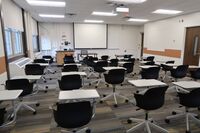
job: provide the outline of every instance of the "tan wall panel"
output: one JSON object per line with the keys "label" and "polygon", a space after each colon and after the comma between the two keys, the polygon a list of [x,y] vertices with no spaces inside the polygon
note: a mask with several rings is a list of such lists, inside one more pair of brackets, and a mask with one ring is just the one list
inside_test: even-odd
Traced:
{"label": "tan wall panel", "polygon": [[181,58],[181,50],[170,49],[166,49],[163,51],[149,50],[146,48],[144,48],[143,51],[145,54],[149,54],[156,55],[164,56],[168,57]]}
{"label": "tan wall panel", "polygon": [[0,74],[4,73],[5,71],[6,73],[6,66],[5,57],[0,57]]}

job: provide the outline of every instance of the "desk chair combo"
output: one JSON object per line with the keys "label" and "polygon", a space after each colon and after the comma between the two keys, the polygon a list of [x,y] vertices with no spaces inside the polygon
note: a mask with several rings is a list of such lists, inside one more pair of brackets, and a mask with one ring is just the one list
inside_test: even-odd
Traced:
{"label": "desk chair combo", "polygon": [[139,124],[133,127],[128,130],[127,129],[127,133],[130,133],[136,130],[137,130],[142,127],[145,126],[146,132],[148,133],[152,133],[150,127],[152,127],[157,130],[164,133],[168,133],[168,131],[161,127],[153,123],[153,122],[152,118],[149,118],[149,112],[160,108],[163,106],[165,99],[165,93],[168,87],[169,86],[165,86],[163,87],[155,87],[148,90],[143,94],[137,93],[134,94],[134,96],[136,100],[136,106],[144,110],[145,110],[145,120],[143,120],[135,118],[130,118],[126,121],[129,123],[136,122],[138,123],[139,121]]}
{"label": "desk chair combo", "polygon": [[103,55],[102,54],[101,59],[107,61],[109,58],[109,56],[107,55]]}
{"label": "desk chair combo", "polygon": [[65,56],[64,59],[63,59],[65,64],[70,63],[75,63],[74,58],[73,56]]}
{"label": "desk chair combo", "polygon": [[97,88],[101,82],[104,82],[102,76],[103,73],[107,71],[104,69],[103,68],[103,67],[107,67],[108,66],[108,62],[106,61],[99,61],[96,63],[95,64],[93,67],[94,72],[98,73],[98,78],[97,76],[98,79],[91,82],[88,84],[90,85],[94,83],[96,83],[95,88]]}
{"label": "desk chair combo", "polygon": [[144,60],[144,61],[148,61],[153,62],[155,57],[153,56],[149,56],[145,59]]}
{"label": "desk chair combo", "polygon": [[47,63],[49,62],[44,59],[34,59],[33,63]]}
{"label": "desk chair combo", "polygon": [[[87,127],[84,128],[79,130],[77,129],[88,124],[91,120],[94,115],[94,111],[93,106],[95,106],[88,101],[80,101],[82,102],[64,103],[57,103],[56,108],[53,109],[54,118],[59,127],[70,129],[68,131],[62,130],[60,131],[63,133],[83,133],[83,132],[87,133],[91,133],[91,130]],[[69,131],[70,130],[72,131]]]}
{"label": "desk chair combo", "polygon": [[189,112],[189,109],[192,108],[196,108],[200,107],[200,88],[196,88],[198,89],[195,89],[189,92],[190,93],[182,91],[177,89],[177,91],[179,99],[180,104],[185,107],[185,112],[178,113],[177,115],[174,115],[166,117],[165,121],[166,123],[170,123],[170,120],[174,118],[176,118],[185,117],[186,121],[186,133],[191,133],[190,126],[189,118],[190,119],[195,121],[193,122],[195,122],[200,125],[200,121],[197,116],[196,114],[192,113]]}
{"label": "desk chair combo", "polygon": [[128,98],[116,92],[116,86],[117,84],[121,84],[124,80],[125,73],[125,69],[114,69],[110,70],[107,74],[104,74],[105,79],[106,83],[111,84],[113,87],[112,93],[101,99],[100,103],[101,103],[106,100],[111,98],[112,96],[114,99],[114,103],[115,101],[114,107],[118,107],[117,97],[124,99],[125,99],[125,102],[128,102],[129,101]]}
{"label": "desk chair combo", "polygon": [[33,114],[36,114],[37,113],[35,109],[29,105],[34,105],[38,106],[40,105],[37,101],[25,102],[23,100],[24,98],[32,96],[36,94],[37,92],[37,90],[34,91],[33,88],[33,83],[30,83],[28,79],[13,79],[11,80],[7,80],[5,86],[6,89],[9,90],[17,90],[22,89],[23,91],[20,95],[19,97],[20,101],[15,108],[16,113],[21,109],[19,108],[23,107],[33,112]]}
{"label": "desk chair combo", "polygon": [[117,68],[119,60],[117,59],[110,59],[109,67],[110,66],[116,66]]}
{"label": "desk chair combo", "polygon": [[67,72],[78,71],[78,69],[77,65],[65,65],[62,70],[62,72]]}
{"label": "desk chair combo", "polygon": [[189,72],[191,73],[191,78],[194,80],[199,80],[200,78],[200,68],[199,68],[194,71]]}
{"label": "desk chair combo", "polygon": [[179,81],[177,80],[185,77],[186,77],[188,68],[190,66],[186,65],[179,65],[181,66],[177,66],[177,68],[170,70],[171,74],[171,76],[176,80],[174,81]]}

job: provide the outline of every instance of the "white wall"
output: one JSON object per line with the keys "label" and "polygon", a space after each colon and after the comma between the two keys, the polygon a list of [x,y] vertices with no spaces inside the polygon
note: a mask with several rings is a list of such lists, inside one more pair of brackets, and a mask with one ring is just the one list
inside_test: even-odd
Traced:
{"label": "white wall", "polygon": [[22,12],[21,8],[18,7],[13,1],[9,0],[3,0],[2,3],[2,7],[4,20],[4,24],[6,28],[10,28],[15,29],[21,31],[25,30],[23,28],[22,14]]}
{"label": "white wall", "polygon": [[[185,45],[186,27],[189,27],[200,26],[200,12],[196,13],[195,13],[172,18],[154,22],[152,22],[145,24],[144,29],[145,36],[144,41],[144,47],[145,47],[151,50],[155,50],[164,51],[164,49],[172,49],[181,50],[181,58],[173,58],[160,56],[156,56],[156,59],[159,60],[176,60],[177,63],[182,63],[183,61],[184,49]],[[147,56],[147,54],[144,54],[144,56]]]}
{"label": "white wall", "polygon": [[[113,57],[114,57],[115,54],[123,54],[127,53],[128,54],[132,54],[137,58],[139,58],[140,54],[140,49],[141,37],[140,32],[144,32],[142,27],[125,25],[124,25],[108,25],[108,49],[87,50],[90,52],[97,52],[99,57],[104,54],[107,54]],[[44,37],[49,38],[51,47],[55,51],[55,50],[60,48],[62,34],[64,34],[67,36],[67,40],[71,42],[72,45],[73,43],[73,24],[69,23],[40,23],[40,35]],[[76,50],[76,54],[80,52],[80,50]],[[70,46],[73,48],[73,45]],[[56,53],[54,52],[53,52],[54,55]]]}

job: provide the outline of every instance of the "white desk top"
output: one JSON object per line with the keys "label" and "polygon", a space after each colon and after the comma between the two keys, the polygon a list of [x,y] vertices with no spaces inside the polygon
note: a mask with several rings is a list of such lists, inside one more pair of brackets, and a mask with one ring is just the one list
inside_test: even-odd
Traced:
{"label": "white desk top", "polygon": [[71,100],[86,99],[96,99],[100,97],[97,91],[95,89],[93,90],[80,90],[64,91],[60,91],[59,94],[59,100]]}
{"label": "white desk top", "polygon": [[77,65],[79,67],[83,64],[77,63],[70,63],[68,64],[64,64],[64,66],[71,65]]}
{"label": "white desk top", "polygon": [[200,83],[199,82],[191,81],[180,81],[178,82],[172,82],[172,84],[173,84],[180,87],[185,89],[189,89],[200,88]]}
{"label": "white desk top", "polygon": [[62,72],[62,76],[69,75],[73,75],[77,74],[81,76],[86,76],[88,75],[84,72]]}
{"label": "white desk top", "polygon": [[32,63],[35,64],[39,64],[41,66],[49,66],[49,63]]}
{"label": "white desk top", "polygon": [[159,67],[156,65],[144,65],[142,66],[138,66],[143,69],[147,69],[153,67]]}
{"label": "white desk top", "polygon": [[200,66],[190,65],[189,64],[189,68],[194,69],[200,68]]}
{"label": "white desk top", "polygon": [[17,99],[22,92],[24,90],[3,90],[1,91],[0,92],[0,101],[13,100]]}
{"label": "white desk top", "polygon": [[129,80],[128,82],[137,87],[150,87],[159,86],[163,86],[168,85],[162,82],[154,79],[140,79],[138,80]]}
{"label": "white desk top", "polygon": [[120,64],[131,63],[130,61],[119,61],[118,63]]}
{"label": "white desk top", "polygon": [[138,61],[142,64],[145,64],[146,63],[151,61]]}
{"label": "white desk top", "polygon": [[11,78],[13,79],[24,79],[35,80],[40,79],[42,75],[25,75],[21,76],[15,76]]}
{"label": "white desk top", "polygon": [[103,67],[103,69],[105,69],[107,71],[114,69],[122,69],[127,70],[123,67]]}

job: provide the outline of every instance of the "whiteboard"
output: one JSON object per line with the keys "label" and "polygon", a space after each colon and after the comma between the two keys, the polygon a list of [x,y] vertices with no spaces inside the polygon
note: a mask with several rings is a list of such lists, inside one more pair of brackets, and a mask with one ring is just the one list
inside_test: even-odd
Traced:
{"label": "whiteboard", "polygon": [[105,48],[103,49],[107,48],[107,25],[105,24],[74,24],[74,29],[75,47],[76,49],[87,48],[89,49],[94,48],[92,49]]}

